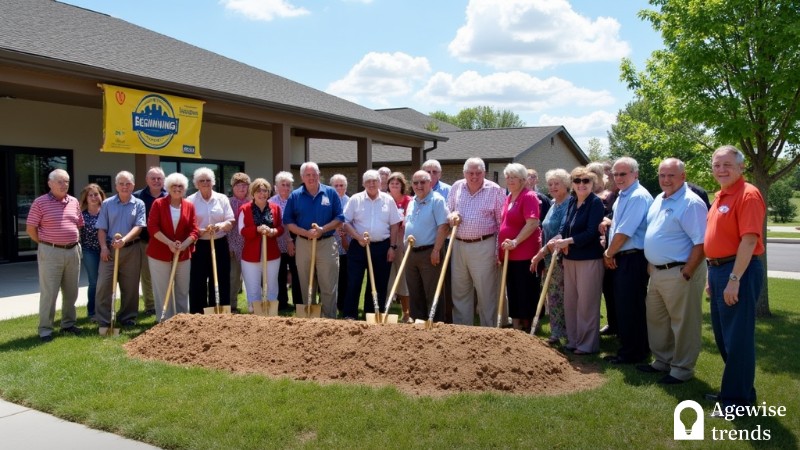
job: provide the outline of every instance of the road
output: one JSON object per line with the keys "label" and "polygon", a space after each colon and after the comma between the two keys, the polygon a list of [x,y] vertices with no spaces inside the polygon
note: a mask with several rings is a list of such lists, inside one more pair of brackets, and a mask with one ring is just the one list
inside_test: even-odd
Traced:
{"label": "road", "polygon": [[767,243],[768,270],[773,271],[796,272],[800,272],[800,258],[798,258],[798,252],[800,252],[800,244],[780,243]]}

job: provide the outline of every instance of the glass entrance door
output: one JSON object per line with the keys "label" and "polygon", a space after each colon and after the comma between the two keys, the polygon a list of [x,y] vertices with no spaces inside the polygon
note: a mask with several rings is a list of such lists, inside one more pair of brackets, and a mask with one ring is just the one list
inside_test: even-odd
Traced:
{"label": "glass entrance door", "polygon": [[[68,150],[38,149],[18,147],[0,147],[0,155],[3,159],[2,168],[7,176],[0,195],[0,208],[3,212],[0,227],[0,238],[2,249],[2,259],[6,261],[17,261],[35,259],[36,253],[36,245],[27,234],[26,225],[28,213],[33,200],[49,191],[47,183],[49,172],[58,168],[65,170],[72,175],[72,152]],[[69,193],[74,196],[74,183],[71,183]]]}

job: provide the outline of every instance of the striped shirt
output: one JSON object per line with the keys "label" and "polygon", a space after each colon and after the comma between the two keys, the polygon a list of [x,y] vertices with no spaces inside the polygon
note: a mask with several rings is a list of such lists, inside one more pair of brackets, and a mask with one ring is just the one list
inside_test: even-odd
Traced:
{"label": "striped shirt", "polygon": [[244,238],[240,235],[238,220],[240,207],[253,200],[247,196],[243,199],[239,200],[236,196],[232,196],[228,199],[235,218],[237,218],[237,222],[228,234],[229,249],[234,253],[237,260],[241,260],[242,252],[245,243]]}
{"label": "striped shirt", "polygon": [[65,245],[79,242],[79,228],[84,226],[83,216],[77,198],[67,195],[62,201],[54,197],[51,192],[35,199],[29,211],[26,224],[37,228],[39,241],[60,245]]}
{"label": "striped shirt", "polygon": [[497,184],[488,180],[484,180],[484,185],[474,194],[470,193],[465,179],[461,179],[454,183],[450,191],[447,201],[448,209],[452,212],[459,212],[462,219],[455,236],[460,239],[477,239],[483,236],[498,233],[502,221],[503,209],[506,198],[504,190]]}
{"label": "striped shirt", "polygon": [[[284,227],[284,231],[282,235],[278,237],[277,241],[279,249],[281,253],[288,253],[288,244],[291,239],[290,233],[286,227]],[[281,211],[284,211],[288,198],[284,199],[279,195],[277,194],[269,199],[269,202],[273,203],[279,206]]]}

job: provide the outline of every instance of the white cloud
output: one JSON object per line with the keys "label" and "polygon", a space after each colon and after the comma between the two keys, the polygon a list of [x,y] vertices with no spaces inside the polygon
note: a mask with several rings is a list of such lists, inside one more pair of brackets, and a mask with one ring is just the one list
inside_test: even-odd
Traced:
{"label": "white cloud", "polygon": [[450,54],[462,61],[482,62],[501,70],[537,70],[566,63],[601,61],[616,61],[630,53],[630,46],[619,38],[620,23],[615,18],[603,17],[592,20],[575,12],[567,0],[471,0],[466,10],[466,23],[458,30],[454,39],[449,45]]}
{"label": "white cloud", "polygon": [[354,66],[350,70],[344,78],[333,82],[327,88],[326,92],[357,102],[364,100],[382,106],[390,105],[390,99],[409,95],[413,92],[415,85],[425,79],[432,70],[426,57],[413,57],[403,52],[387,53],[370,52],[366,55]]}
{"label": "white cloud", "polygon": [[552,126],[563,125],[566,129],[584,151],[588,153],[590,139],[595,138],[599,140],[606,154],[609,146],[607,134],[612,125],[616,123],[616,114],[605,111],[599,110],[586,115],[577,117],[569,116],[553,116],[545,114],[541,115],[537,125],[542,126]]}
{"label": "white cloud", "polygon": [[276,18],[284,18],[295,17],[310,14],[310,11],[304,8],[295,6],[285,0],[220,0],[220,3],[227,9],[243,15],[248,19],[260,21],[270,21]]}
{"label": "white cloud", "polygon": [[467,71],[456,77],[449,73],[438,72],[429,79],[425,87],[414,96],[417,101],[435,105],[454,105],[462,107],[484,105],[513,110],[518,113],[525,112],[537,112],[552,108],[563,106],[595,107],[608,105],[614,102],[613,96],[606,90],[596,91],[578,87],[566,80],[555,77],[540,79],[519,71],[499,72],[484,76],[472,71]]}

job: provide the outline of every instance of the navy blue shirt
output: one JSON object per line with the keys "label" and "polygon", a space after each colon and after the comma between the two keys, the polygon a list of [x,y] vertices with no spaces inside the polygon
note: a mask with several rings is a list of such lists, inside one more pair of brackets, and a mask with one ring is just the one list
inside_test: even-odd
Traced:
{"label": "navy blue shirt", "polygon": [[[149,186],[142,189],[135,191],[132,195],[137,198],[143,201],[145,205],[145,210],[146,218],[149,217],[149,213],[151,209],[153,203],[157,198],[161,198],[167,196],[167,191],[162,187],[161,192],[158,197],[153,197],[150,193]],[[139,238],[145,242],[149,241],[149,236],[146,226],[141,231]]]}
{"label": "navy blue shirt", "polygon": [[[306,189],[304,184],[290,193],[283,214],[283,226],[294,224],[301,228],[308,230],[314,222],[321,227],[335,219],[343,222],[344,218],[342,205],[338,194],[332,187],[320,183],[319,189],[316,195],[312,196]],[[322,235],[326,237],[333,235],[336,230],[331,230]]]}
{"label": "navy blue shirt", "polygon": [[562,238],[573,238],[574,243],[569,246],[568,254],[563,257],[572,260],[589,260],[602,258],[604,249],[600,244],[599,226],[604,217],[605,211],[602,200],[591,192],[581,206],[577,208],[577,197],[570,197],[565,220],[560,231]]}

